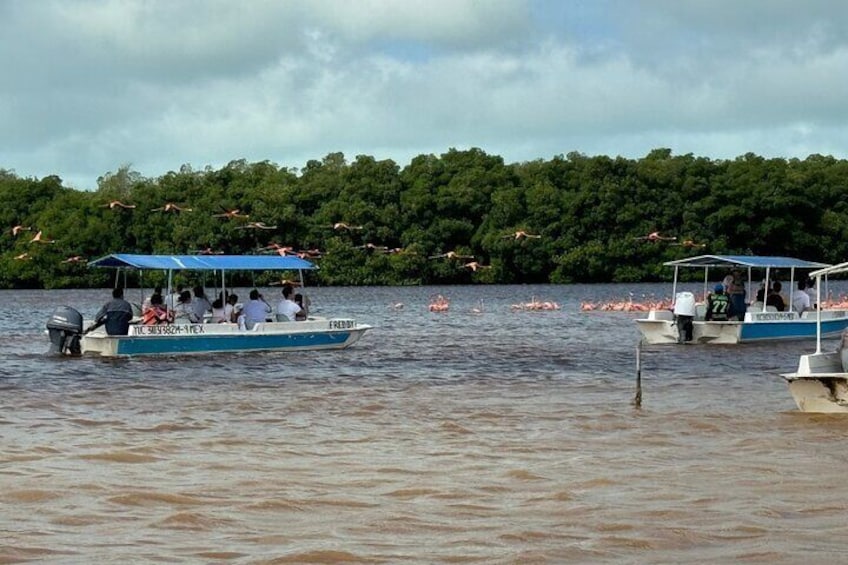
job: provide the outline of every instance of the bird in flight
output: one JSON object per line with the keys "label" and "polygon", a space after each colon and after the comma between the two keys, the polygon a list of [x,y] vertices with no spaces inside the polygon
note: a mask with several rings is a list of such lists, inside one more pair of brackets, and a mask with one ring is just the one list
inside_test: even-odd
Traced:
{"label": "bird in flight", "polygon": [[236,229],[251,229],[272,230],[277,228],[276,224],[273,226],[268,226],[262,222],[249,222],[243,226],[236,227]]}
{"label": "bird in flight", "polygon": [[363,226],[355,225],[348,224],[343,222],[337,222],[327,227],[330,227],[335,230],[348,230],[348,231],[364,229]]}
{"label": "bird in flight", "polygon": [[474,272],[475,272],[479,269],[486,269],[491,268],[491,265],[483,265],[475,261],[473,261],[463,265],[464,268],[467,268]]}
{"label": "bird in flight", "polygon": [[385,252],[389,249],[385,246],[380,246],[369,242],[362,245],[356,246],[354,247],[371,251],[381,251]]}
{"label": "bird in flight", "polygon": [[30,241],[30,243],[52,244],[56,243],[56,240],[43,238],[43,233],[40,229]]}
{"label": "bird in flight", "polygon": [[430,255],[429,259],[443,258],[454,259],[470,259],[468,260],[474,259],[474,255],[461,255],[453,251],[448,251],[448,252],[431,256]]}
{"label": "bird in flight", "polygon": [[192,252],[193,254],[202,255],[220,255],[224,253],[223,251],[214,250],[210,247],[206,247],[206,248],[194,250]]}
{"label": "bird in flight", "polygon": [[17,225],[11,228],[11,232],[14,237],[18,236],[22,231],[31,231],[32,228],[30,227],[25,226],[21,225]]}
{"label": "bird in flight", "polygon": [[278,281],[268,282],[269,286],[284,286],[289,285],[293,287],[300,287],[300,282],[295,280],[291,280],[283,278]]}
{"label": "bird in flight", "polygon": [[294,247],[288,246],[283,246],[277,243],[271,243],[268,245],[260,248],[259,247],[260,251],[270,252],[274,252],[282,256],[290,255],[295,253]]}
{"label": "bird in flight", "polygon": [[655,231],[643,236],[634,237],[635,240],[641,240],[653,242],[662,241],[673,241],[677,240],[677,237],[669,236],[663,236],[657,231]]}
{"label": "bird in flight", "polygon": [[534,239],[539,239],[543,236],[535,234],[531,234],[523,230],[519,230],[511,234],[505,235],[503,239],[511,239],[518,240],[531,238]]}
{"label": "bird in flight", "polygon": [[118,200],[114,200],[106,204],[101,205],[101,207],[112,209],[120,208],[127,209],[132,209],[136,208],[136,205],[132,205],[126,204]]}
{"label": "bird in flight", "polygon": [[680,246],[687,248],[703,248],[707,245],[702,243],[697,243],[690,239],[686,239],[678,243],[674,243],[670,244]]}
{"label": "bird in flight", "polygon": [[217,217],[226,219],[243,218],[248,218],[250,215],[242,213],[240,209],[230,209],[218,214],[213,214],[213,217]]}
{"label": "bird in flight", "polygon": [[63,263],[73,263],[84,262],[85,258],[81,256],[73,256],[67,258],[60,262]]}
{"label": "bird in flight", "polygon": [[190,208],[181,207],[173,203],[168,202],[161,207],[155,208],[150,211],[160,211],[168,213],[173,213],[190,212],[193,210]]}
{"label": "bird in flight", "polygon": [[14,259],[19,260],[27,260],[30,258],[29,253],[25,252],[14,257]]}

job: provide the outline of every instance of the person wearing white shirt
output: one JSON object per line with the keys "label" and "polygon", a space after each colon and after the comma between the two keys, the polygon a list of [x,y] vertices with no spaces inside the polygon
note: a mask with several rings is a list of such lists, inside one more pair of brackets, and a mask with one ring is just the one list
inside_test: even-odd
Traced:
{"label": "person wearing white shirt", "polygon": [[245,305],[243,311],[245,326],[248,330],[252,329],[256,323],[265,321],[268,315],[272,312],[272,308],[264,299],[257,289],[252,289],[249,295],[250,300]]}
{"label": "person wearing white shirt", "polygon": [[283,299],[278,304],[276,309],[277,321],[296,321],[298,314],[302,312],[302,310],[300,306],[292,300],[293,289],[291,285],[285,285],[282,291]]}
{"label": "person wearing white shirt", "polygon": [[792,303],[792,309],[796,312],[801,313],[808,310],[811,310],[811,302],[809,294],[806,291],[806,281],[801,278],[798,282],[798,291],[793,294]]}

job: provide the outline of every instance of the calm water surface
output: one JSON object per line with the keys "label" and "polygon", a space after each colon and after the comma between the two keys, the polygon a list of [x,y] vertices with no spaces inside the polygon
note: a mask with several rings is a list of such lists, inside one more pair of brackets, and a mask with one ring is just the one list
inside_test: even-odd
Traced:
{"label": "calm water surface", "polygon": [[[631,314],[579,312],[579,301],[621,298],[629,293],[664,296],[666,285],[602,285],[308,289],[317,315],[349,314],[376,327],[350,350],[325,353],[225,355],[121,360],[48,358],[44,325],[54,305],[73,305],[89,319],[108,295],[107,290],[3,292],[0,349],[0,563],[695,563],[796,563],[845,561],[846,453],[840,445],[848,430],[848,418],[799,414],[779,373],[793,370],[809,343],[731,347],[669,346],[643,350],[643,407],[634,409],[636,328]],[[509,306],[533,297],[560,302],[560,312],[514,313]],[[427,302],[439,292],[453,301],[448,314],[428,313]]]}

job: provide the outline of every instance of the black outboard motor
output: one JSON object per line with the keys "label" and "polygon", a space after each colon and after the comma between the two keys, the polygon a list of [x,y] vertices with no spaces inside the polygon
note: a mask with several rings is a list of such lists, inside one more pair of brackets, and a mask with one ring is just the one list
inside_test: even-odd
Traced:
{"label": "black outboard motor", "polygon": [[80,341],[83,331],[83,316],[76,310],[67,306],[60,306],[55,309],[47,323],[47,327],[51,344],[48,354],[57,354],[78,356],[82,354]]}

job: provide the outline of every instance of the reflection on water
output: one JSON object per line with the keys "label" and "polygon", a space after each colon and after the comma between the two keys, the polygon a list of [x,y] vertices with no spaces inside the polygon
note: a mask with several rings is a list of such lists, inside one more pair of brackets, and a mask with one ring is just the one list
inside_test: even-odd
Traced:
{"label": "reflection on water", "polygon": [[[0,371],[0,429],[2,437],[0,562],[125,562],[352,563],[789,562],[841,557],[845,505],[840,494],[845,456],[837,443],[848,430],[848,418],[799,414],[778,373],[792,370],[809,343],[733,347],[657,346],[643,350],[643,409],[633,409],[637,331],[629,313],[579,313],[580,300],[608,300],[633,294],[663,297],[668,288],[661,285],[529,286],[308,289],[316,315],[349,314],[376,327],[347,351],[289,354],[261,353],[117,360],[48,358],[44,324],[56,304],[74,305],[88,319],[109,296],[106,290],[5,292]],[[513,312],[509,306],[534,297],[559,302],[560,312]],[[449,313],[428,313],[427,302],[436,293],[452,299]]]}

